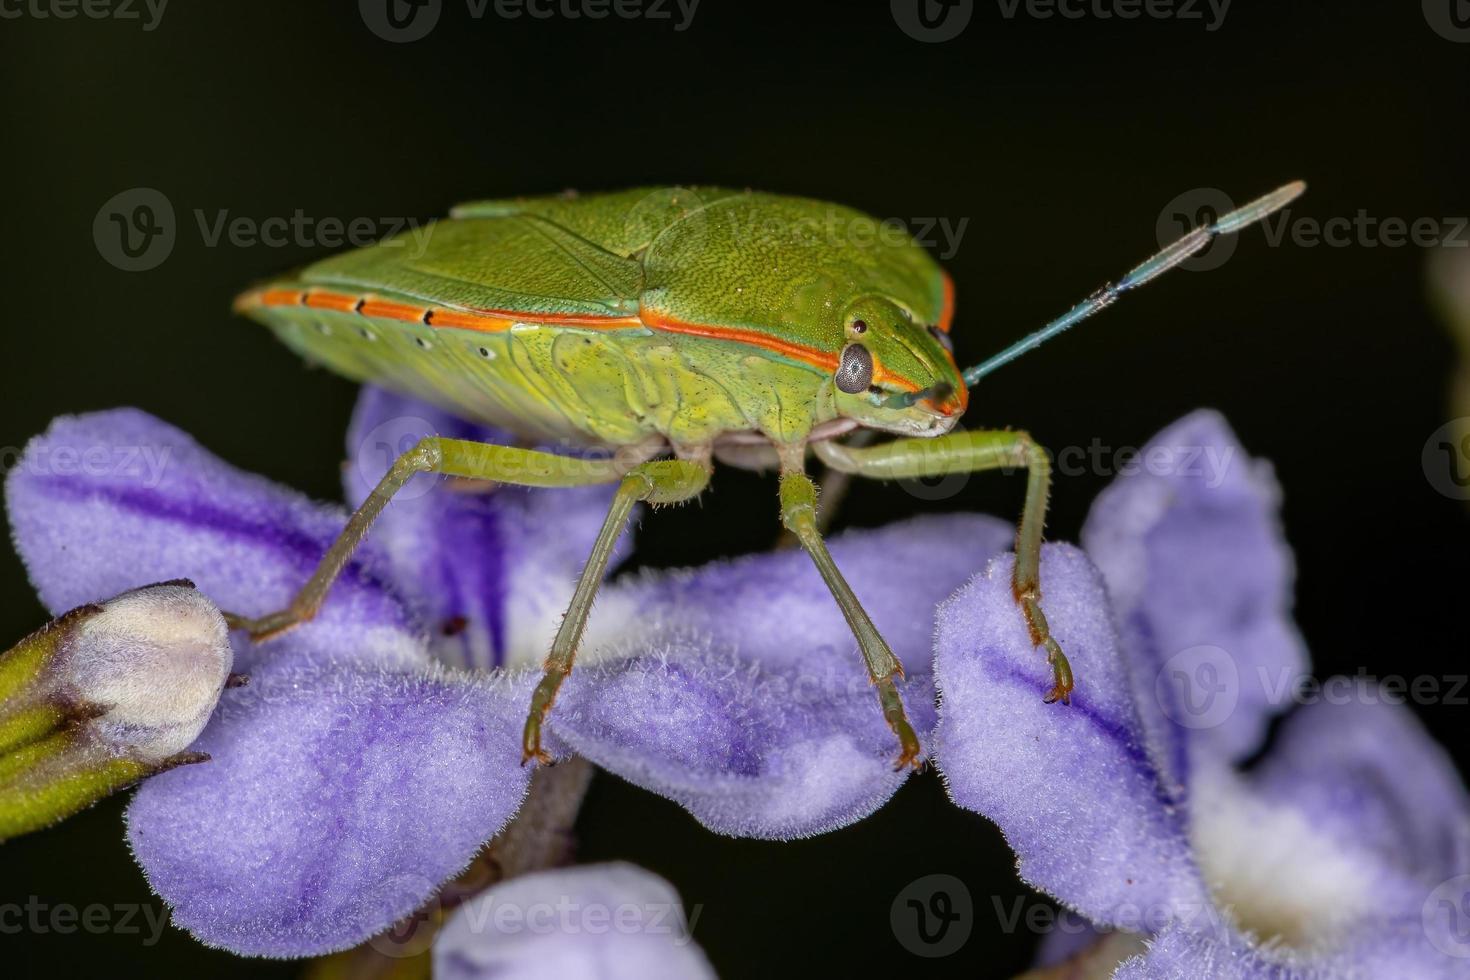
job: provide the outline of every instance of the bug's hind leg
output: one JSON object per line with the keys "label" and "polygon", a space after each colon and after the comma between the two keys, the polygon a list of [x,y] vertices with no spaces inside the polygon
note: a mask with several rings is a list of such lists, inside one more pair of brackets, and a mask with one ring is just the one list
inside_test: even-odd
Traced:
{"label": "bug's hind leg", "polygon": [[507,446],[428,436],[398,458],[362,504],[358,507],[308,580],[285,608],[256,618],[225,613],[231,627],[247,630],[255,640],[269,639],[315,617],[330,590],[373,524],[395,494],[418,473],[440,473],[455,477],[537,487],[568,487],[612,483],[629,470],[625,462],[615,459],[583,459]]}
{"label": "bug's hind leg", "polygon": [[813,450],[831,468],[880,479],[916,478],[986,470],[1018,468],[1027,470],[1027,491],[1018,530],[1012,590],[1025,618],[1033,645],[1044,650],[1053,672],[1053,685],[1044,700],[1067,702],[1075,685],[1070,664],[1051,632],[1041,608],[1039,570],[1040,550],[1050,485],[1050,462],[1044,450],[1025,432],[1012,431],[954,432],[934,438],[907,438],[872,447],[850,447],[827,441],[814,444]]}
{"label": "bug's hind leg", "polygon": [[907,717],[895,682],[903,677],[902,665],[870,619],[828,552],[819,530],[816,486],[804,472],[788,471],[782,474],[780,489],[783,523],[808,553],[842,611],[859,645],[872,683],[876,688],[884,717],[900,743],[900,754],[894,769],[921,765],[921,744]]}
{"label": "bug's hind leg", "polygon": [[552,761],[541,745],[541,731],[559,689],[571,670],[596,592],[604,577],[611,555],[635,504],[641,502],[659,505],[679,503],[697,496],[707,485],[711,473],[708,461],[687,459],[650,461],[636,466],[623,478],[578,581],[573,597],[544,664],[544,673],[533,694],[523,734],[523,763],[532,759],[545,763]]}

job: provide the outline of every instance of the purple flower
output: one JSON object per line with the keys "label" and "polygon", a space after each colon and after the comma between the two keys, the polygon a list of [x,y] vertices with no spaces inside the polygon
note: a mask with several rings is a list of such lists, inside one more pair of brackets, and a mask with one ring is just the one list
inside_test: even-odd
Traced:
{"label": "purple flower", "polygon": [[611,980],[713,980],[715,973],[690,936],[697,914],[688,917],[673,888],[657,876],[628,864],[606,864],[523,875],[502,883],[460,907],[449,920],[434,947],[434,976],[442,980],[528,980],[596,977]]}
{"label": "purple flower", "polygon": [[[943,703],[934,749],[953,800],[996,821],[1017,853],[1021,877],[1110,936],[1084,950],[1098,935],[1050,937],[1042,962],[1086,955],[1089,969],[1129,980],[1189,978],[1470,977],[1470,797],[1447,759],[1405,708],[1368,683],[1325,684],[1322,698],[1303,698],[1306,660],[1289,616],[1291,560],[1277,529],[1275,485],[1265,467],[1247,459],[1220,418],[1201,412],[1169,428],[1144,451],[1138,471],[1120,478],[1097,502],[1083,534],[1087,550],[1051,545],[1042,558],[1048,619],[1081,678],[1069,712],[1039,704],[1050,679],[1013,614],[1008,556],[1002,556],[940,609],[935,672]],[[1271,715],[1303,699],[1259,762],[1242,771],[1239,763],[1260,748]]]}
{"label": "purple flower", "polygon": [[[539,666],[610,499],[611,489],[471,492],[424,477],[390,506],[314,621],[262,646],[235,637],[235,670],[251,675],[249,687],[228,690],[195,748],[213,761],[161,775],[142,786],[128,812],[128,833],[136,858],[178,922],[204,942],[253,956],[304,956],[353,946],[419,907],[513,817],[528,787],[518,736]],[[854,822],[880,806],[907,777],[891,769],[895,749],[847,626],[805,555],[793,550],[716,563],[691,571],[627,576],[605,588],[578,663],[552,714],[547,747],[562,757],[573,752],[678,803],[718,833],[778,839],[813,835]],[[5,486],[15,540],[44,602],[59,611],[148,582],[187,576],[223,608],[252,616],[281,607],[305,580],[346,519],[343,509],[319,504],[222,463],[181,432],[140,412],[123,410],[58,420],[30,446]],[[1013,540],[1009,521],[950,515],[839,536],[830,549],[909,672],[904,692],[910,719],[923,738],[935,726],[932,637],[934,607]],[[359,405],[349,438],[348,499],[355,504],[406,442],[426,433],[503,440],[419,403],[368,390]]]}

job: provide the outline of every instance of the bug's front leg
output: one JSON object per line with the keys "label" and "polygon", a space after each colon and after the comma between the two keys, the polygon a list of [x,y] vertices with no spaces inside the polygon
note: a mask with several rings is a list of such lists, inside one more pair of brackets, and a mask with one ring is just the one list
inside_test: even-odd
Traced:
{"label": "bug's front leg", "polygon": [[1045,650],[1055,681],[1045,700],[1067,702],[1074,687],[1071,665],[1051,633],[1042,609],[1039,576],[1040,549],[1050,484],[1050,461],[1040,446],[1024,431],[991,431],[954,432],[940,437],[903,439],[873,447],[849,447],[830,442],[815,443],[814,451],[832,469],[880,479],[917,478],[994,469],[1022,468],[1027,471],[1027,491],[1018,530],[1012,590],[1027,622],[1033,644]]}
{"label": "bug's front leg", "polygon": [[900,754],[895,769],[921,765],[921,746],[917,736],[907,719],[896,681],[904,676],[902,666],[861,605],[828,552],[819,530],[816,486],[805,473],[795,468],[788,468],[782,474],[780,488],[783,523],[809,554],[841,610],[860,647],[871,681],[877,690],[884,716],[900,743]]}

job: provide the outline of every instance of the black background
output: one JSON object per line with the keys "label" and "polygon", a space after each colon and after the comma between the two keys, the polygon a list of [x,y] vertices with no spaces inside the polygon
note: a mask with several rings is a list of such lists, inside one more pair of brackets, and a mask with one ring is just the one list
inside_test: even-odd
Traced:
{"label": "black background", "polygon": [[[687,31],[666,20],[472,19],[462,0],[447,0],[438,29],[418,43],[390,44],[367,30],[354,3],[173,1],[154,32],[131,20],[0,19],[5,259],[0,266],[0,446],[20,447],[55,415],[132,403],[181,425],[226,459],[321,497],[335,497],[352,385],[301,365],[262,330],[230,314],[229,299],[243,285],[329,251],[318,246],[207,247],[192,215],[431,218],[460,199],[668,181],[748,185],[842,201],[883,217],[970,219],[949,267],[959,287],[959,359],[970,363],[1052,316],[1156,247],[1155,224],[1169,200],[1194,187],[1221,187],[1239,201],[1300,176],[1312,184],[1291,218],[1445,218],[1467,214],[1465,81],[1470,48],[1437,35],[1417,4],[1235,1],[1218,31],[1195,19],[1007,19],[987,0],[955,41],[920,44],[898,28],[887,4],[703,1]],[[1467,509],[1433,490],[1420,463],[1421,447],[1445,420],[1453,348],[1426,302],[1423,248],[1271,244],[1254,229],[1218,272],[1170,275],[1094,323],[986,380],[972,398],[970,425],[1023,425],[1051,446],[1133,446],[1194,406],[1222,408],[1252,452],[1274,460],[1285,491],[1285,522],[1299,559],[1298,613],[1320,674],[1462,675]],[[1027,894],[994,827],[947,802],[933,773],[913,780],[874,818],[820,839],[780,845],[715,838],[674,805],[600,775],[579,824],[584,860],[628,858],[665,874],[702,913],[696,935],[724,975],[845,975],[891,968],[1005,976],[1027,964],[1036,936],[1004,931],[993,906]],[[59,828],[3,846],[0,900],[85,904],[151,901],[121,839],[121,800],[111,800]],[[777,521],[773,479],[723,470],[700,506],[661,514],[642,528],[638,561],[680,565],[767,545]],[[125,935],[0,935],[0,968],[290,975],[298,967],[237,960],[172,929],[155,948]],[[891,934],[888,904],[909,880],[936,871],[960,876],[974,897],[978,922],[965,950],[940,963],[912,958]],[[137,274],[114,269],[93,244],[92,218],[113,194],[142,185],[162,190],[179,214],[178,243],[162,266]],[[928,504],[892,485],[854,490],[841,523],[868,526],[927,508],[1017,511],[1019,480],[975,478],[958,497]],[[16,638],[45,618],[15,557],[0,555],[0,636]],[[1049,534],[1072,539],[1105,474],[1060,479]],[[1463,752],[1467,708],[1440,704],[1418,709],[1436,737]]]}

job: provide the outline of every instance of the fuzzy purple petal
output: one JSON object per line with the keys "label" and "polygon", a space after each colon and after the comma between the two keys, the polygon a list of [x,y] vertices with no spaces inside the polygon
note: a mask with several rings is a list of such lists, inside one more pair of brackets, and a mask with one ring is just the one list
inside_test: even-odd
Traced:
{"label": "fuzzy purple petal", "polygon": [[1270,753],[1251,774],[1259,793],[1300,810],[1321,832],[1336,835],[1345,846],[1368,849],[1377,859],[1411,877],[1433,883],[1454,875],[1470,873],[1470,795],[1445,751],[1431,740],[1409,708],[1390,701],[1403,696],[1354,678],[1334,678],[1324,683],[1321,701],[1304,706],[1287,719]]}
{"label": "fuzzy purple petal", "polygon": [[[812,835],[847,825],[881,806],[907,776],[893,770],[898,744],[884,721],[851,632],[805,553],[789,550],[712,564],[691,572],[659,573],[616,584],[601,598],[584,659],[552,712],[552,730],[571,748],[611,771],[682,804],[707,827],[731,835],[782,839]],[[934,608],[986,560],[1010,542],[1011,526],[983,516],[916,519],[875,531],[850,532],[835,539],[830,548],[858,596],[909,671],[902,689],[910,721],[925,740],[935,721],[930,667]]]}
{"label": "fuzzy purple petal", "polygon": [[996,821],[1017,854],[1021,878],[1103,926],[1133,929],[1209,903],[1191,855],[1181,803],[1163,780],[1158,762],[1150,754],[1099,572],[1078,549],[1054,544],[1043,549],[1044,608],[1053,633],[1071,660],[1077,683],[1070,705],[1042,703],[1053,679],[1043,653],[1034,648],[1011,587],[1012,556],[1001,556],[938,611],[936,677],[941,696],[941,719],[935,738],[937,760],[953,800]]}
{"label": "fuzzy purple petal", "polygon": [[1470,960],[1438,948],[1416,919],[1372,924],[1357,931],[1342,944],[1331,950],[1299,950],[1278,946],[1264,948],[1250,944],[1244,937],[1224,929],[1198,930],[1177,924],[1150,941],[1146,953],[1126,960],[1113,975],[1113,980],[1304,980],[1383,980],[1396,977],[1415,980],[1463,980],[1470,975]]}
{"label": "fuzzy purple petal", "polygon": [[[441,661],[478,668],[540,659],[570,598],[576,581],[611,502],[613,486],[536,490],[507,485],[474,484],[421,474],[397,494],[373,529],[373,538],[388,555],[394,580],[433,632],[432,648]],[[426,435],[504,444],[514,442],[506,432],[467,423],[423,402],[368,386],[363,389],[347,437],[349,464],[344,473],[348,502],[358,505],[397,457]],[[629,538],[625,534],[612,567],[625,555]]]}
{"label": "fuzzy purple petal", "polygon": [[659,877],[628,864],[605,864],[534,873],[510,879],[462,906],[448,922],[434,945],[434,976],[440,980],[567,980],[596,977],[602,980],[713,980],[715,974],[700,948],[693,943],[686,914],[674,889]]}
{"label": "fuzzy purple petal", "polygon": [[1308,973],[1285,957],[1272,958],[1252,948],[1238,936],[1210,931],[1198,931],[1176,924],[1148,942],[1148,952],[1125,961],[1113,975],[1113,980],[1199,980],[1207,977],[1211,980],[1326,980],[1336,974]]}
{"label": "fuzzy purple petal", "polygon": [[353,946],[418,908],[444,881],[466,866],[481,845],[509,821],[525,795],[529,773],[520,766],[518,735],[524,700],[504,683],[447,675],[367,671],[292,647],[301,641],[288,637],[278,659],[254,674],[248,687],[226,691],[214,720],[193,747],[212,756],[209,762],[168,772],[143,784],[128,811],[129,840],[155,891],[172,906],[174,920],[205,943],[248,955],[296,958]]}
{"label": "fuzzy purple petal", "polygon": [[[44,604],[57,612],[151,582],[187,577],[222,608],[248,615],[281,609],[309,575],[346,520],[343,512],[226,465],[179,430],[141,412],[125,409],[56,419],[45,434],[33,440],[6,482],[6,499],[15,541]],[[348,566],[316,621],[300,629],[319,647],[358,652],[366,660],[381,661],[382,638],[399,653],[409,648],[391,638],[417,628],[385,581],[385,568],[370,543]],[[241,647],[236,669],[252,669],[255,652]]]}
{"label": "fuzzy purple petal", "polygon": [[1306,650],[1290,616],[1294,565],[1279,527],[1279,492],[1269,465],[1249,458],[1219,414],[1202,410],[1179,420],[1148,443],[1131,469],[1097,498],[1081,537],[1087,552],[1102,570],[1115,604],[1127,655],[1138,662],[1139,702],[1152,736],[1173,743],[1168,762],[1174,778],[1186,779],[1182,744],[1188,741],[1237,760],[1258,748],[1271,716],[1289,705],[1292,686],[1310,670]]}

